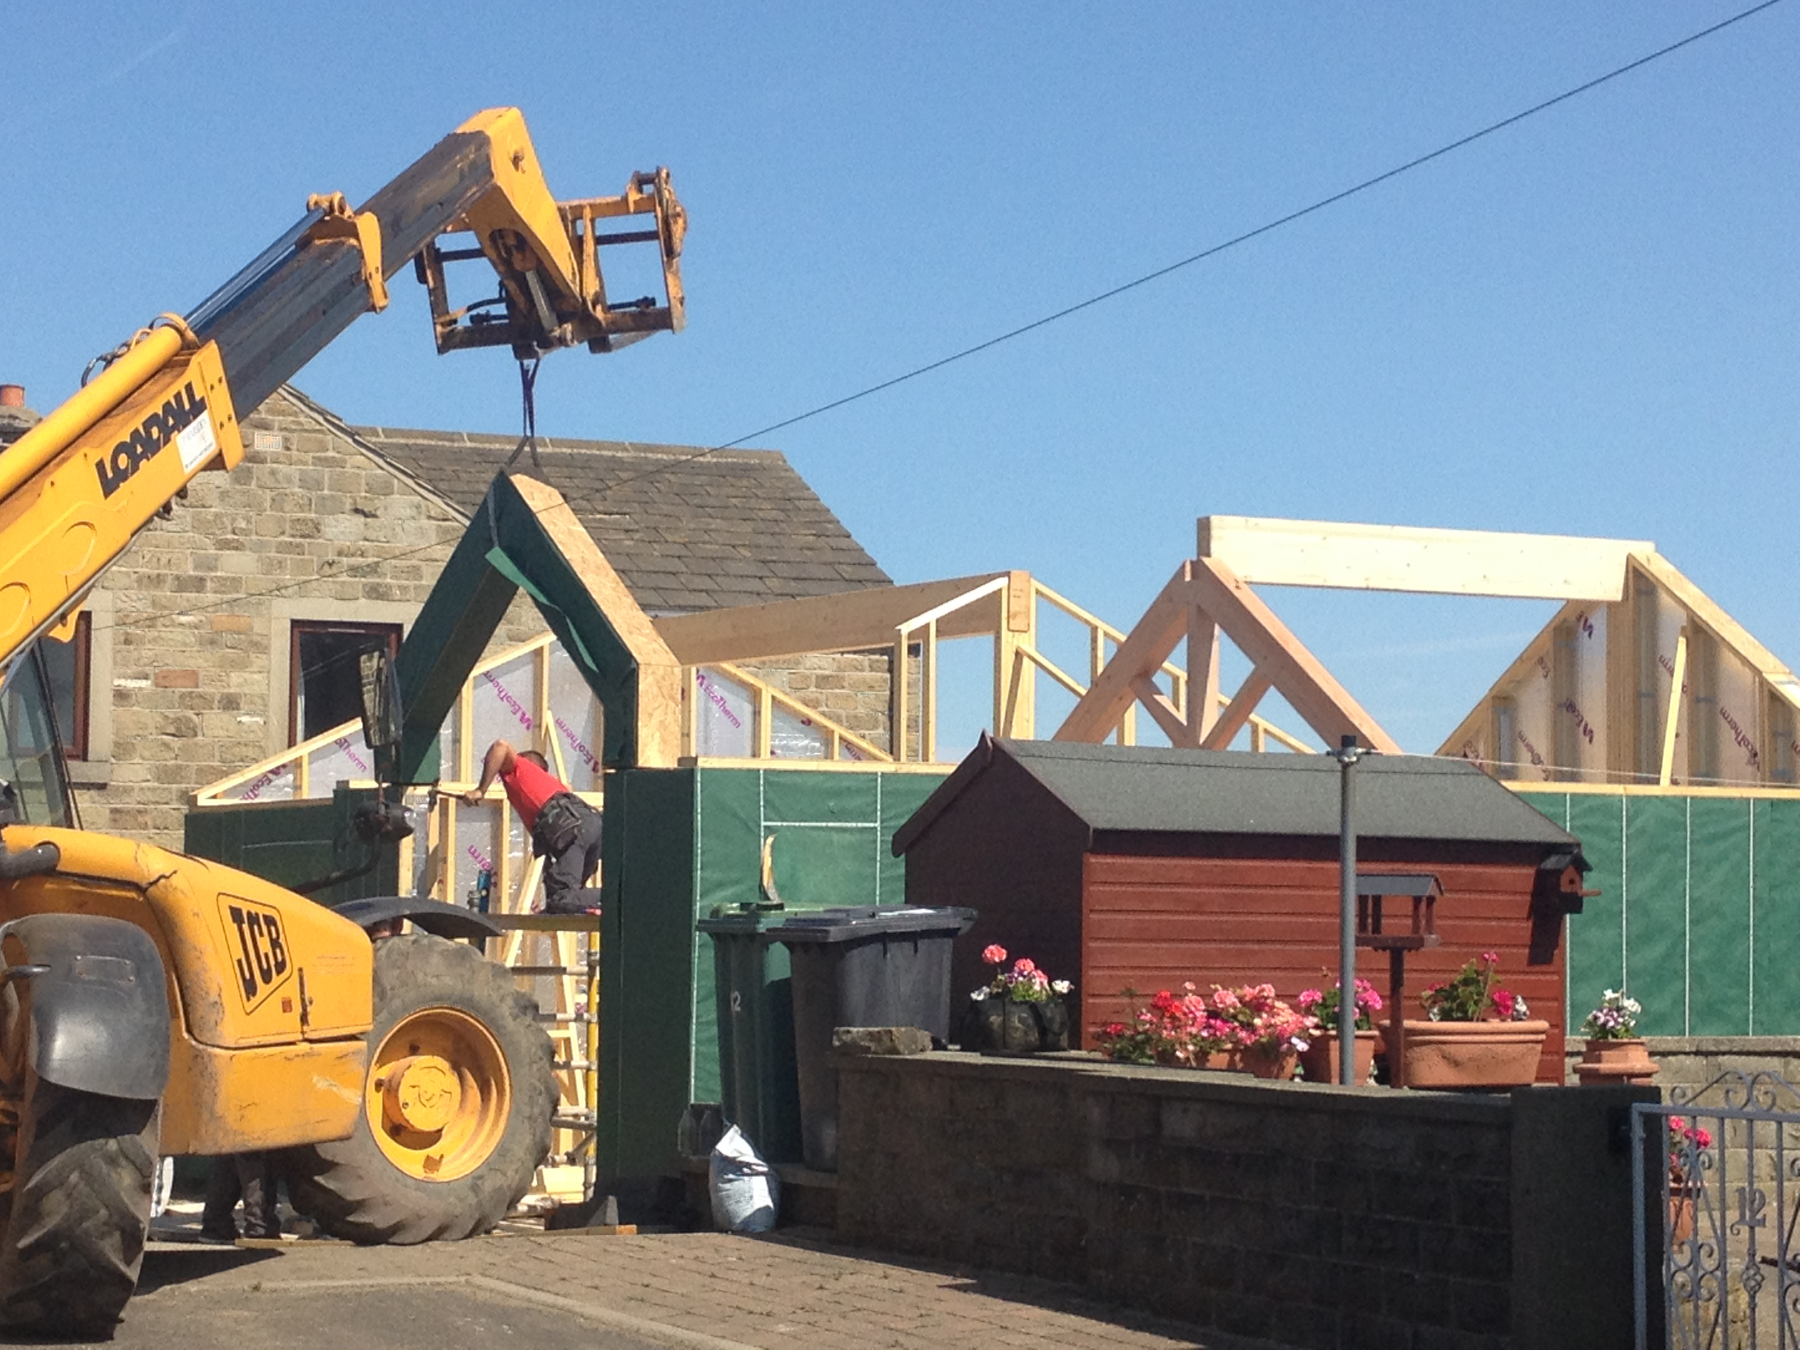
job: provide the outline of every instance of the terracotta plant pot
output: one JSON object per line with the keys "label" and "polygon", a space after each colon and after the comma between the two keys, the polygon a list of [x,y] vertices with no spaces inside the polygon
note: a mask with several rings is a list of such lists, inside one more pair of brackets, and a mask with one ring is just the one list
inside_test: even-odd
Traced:
{"label": "terracotta plant pot", "polygon": [[1210,1051],[1204,1063],[1197,1067],[1205,1070],[1225,1072],[1249,1072],[1250,1068],[1245,1059],[1245,1052],[1237,1048]]}
{"label": "terracotta plant pot", "polygon": [[1276,1051],[1260,1046],[1253,1046],[1243,1051],[1242,1060],[1245,1068],[1258,1078],[1274,1080],[1287,1080],[1292,1078],[1299,1063],[1299,1052],[1290,1048]]}
{"label": "terracotta plant pot", "polygon": [[[1512,1022],[1443,1022],[1407,1020],[1404,1024],[1404,1086],[1411,1088],[1505,1088],[1530,1084],[1535,1080],[1544,1040],[1550,1023],[1540,1020]],[[1384,1044],[1389,1040],[1387,1025],[1380,1028]]]}
{"label": "terracotta plant pot", "polygon": [[1661,1066],[1649,1059],[1644,1039],[1588,1039],[1581,1060],[1574,1069],[1582,1085],[1632,1084],[1647,1084],[1653,1081]]}
{"label": "terracotta plant pot", "polygon": [[1687,1243],[1692,1239],[1695,1225],[1695,1188],[1683,1178],[1672,1174],[1669,1180],[1668,1205],[1668,1222],[1669,1240],[1672,1247]]}
{"label": "terracotta plant pot", "polygon": [[[1338,1083],[1339,1043],[1336,1031],[1320,1034],[1298,1058],[1307,1082]],[[1360,1030],[1355,1033],[1354,1062],[1354,1084],[1361,1085],[1368,1083],[1378,1042],[1378,1032],[1374,1030]]]}

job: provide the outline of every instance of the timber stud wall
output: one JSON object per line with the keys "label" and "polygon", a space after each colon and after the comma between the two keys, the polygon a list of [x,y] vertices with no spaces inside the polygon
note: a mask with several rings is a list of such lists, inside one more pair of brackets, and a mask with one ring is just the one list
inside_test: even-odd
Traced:
{"label": "timber stud wall", "polygon": [[1655,1100],[1655,1090],[1532,1088],[1507,1096],[1429,1094],[1263,1082],[1238,1076],[1100,1064],[1083,1056],[1006,1061],[952,1053],[900,1058],[839,1058],[838,1237],[854,1244],[1083,1284],[1100,1297],[1221,1331],[1323,1350],[1362,1345],[1404,1350],[1594,1347],[1629,1344],[1631,1299],[1629,1163],[1611,1128],[1631,1100]]}

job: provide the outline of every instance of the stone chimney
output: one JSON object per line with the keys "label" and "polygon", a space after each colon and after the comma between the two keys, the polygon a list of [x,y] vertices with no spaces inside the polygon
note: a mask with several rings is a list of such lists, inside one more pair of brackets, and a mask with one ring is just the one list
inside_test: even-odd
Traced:
{"label": "stone chimney", "polygon": [[9,446],[40,420],[40,414],[25,405],[25,387],[15,384],[0,384],[0,449]]}

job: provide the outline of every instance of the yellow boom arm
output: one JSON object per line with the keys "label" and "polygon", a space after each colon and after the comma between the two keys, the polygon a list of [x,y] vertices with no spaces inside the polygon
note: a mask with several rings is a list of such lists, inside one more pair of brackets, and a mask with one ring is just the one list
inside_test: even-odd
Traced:
{"label": "yellow boom arm", "polygon": [[[386,279],[413,258],[430,294],[438,350],[504,343],[521,359],[580,342],[604,352],[657,331],[679,330],[685,317],[678,265],[686,219],[664,169],[636,174],[621,196],[557,203],[543,178],[522,117],[516,108],[478,113],[353,212],[339,195],[313,197],[299,222],[184,319],[167,315],[104,359],[104,370],[0,456],[0,668],[73,611],[102,572],[156,515],[167,511],[201,470],[234,468],[244,454],[238,422],[361,314],[386,307]],[[618,304],[607,301],[599,249],[622,244],[655,244],[660,253],[665,295]],[[485,257],[500,279],[495,299],[451,310],[443,264],[465,257]],[[652,229],[599,235],[596,222],[632,214],[652,217]],[[441,251],[434,241],[450,231],[473,234],[475,249]]]}

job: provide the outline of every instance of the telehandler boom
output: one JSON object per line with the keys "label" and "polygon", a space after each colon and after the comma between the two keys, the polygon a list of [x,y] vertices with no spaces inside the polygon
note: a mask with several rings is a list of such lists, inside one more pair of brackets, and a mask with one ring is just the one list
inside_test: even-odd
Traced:
{"label": "telehandler boom", "polygon": [[[428,290],[437,350],[504,344],[522,361],[577,342],[603,352],[684,323],[679,264],[686,219],[665,170],[634,174],[621,196],[556,202],[545,183],[519,111],[497,108],[474,116],[355,210],[340,195],[314,196],[294,227],[186,316],[165,315],[101,360],[81,390],[0,455],[0,1020],[0,1325],[41,1334],[103,1334],[120,1316],[138,1279],[157,1155],[281,1150],[293,1199],[330,1232],[368,1243],[464,1237],[491,1228],[523,1193],[546,1149],[557,1094],[535,1005],[474,948],[433,934],[469,933],[470,917],[417,902],[413,933],[375,940],[349,920],[278,886],[219,865],[75,829],[35,641],[71,620],[106,567],[206,469],[232,469],[244,457],[239,422],[361,314],[386,307],[388,278],[410,261]],[[657,246],[665,294],[617,303],[606,292],[600,253],[620,243]],[[452,309],[446,265],[481,258],[498,274],[497,295]],[[644,217],[643,229],[607,232],[619,217]]]}

